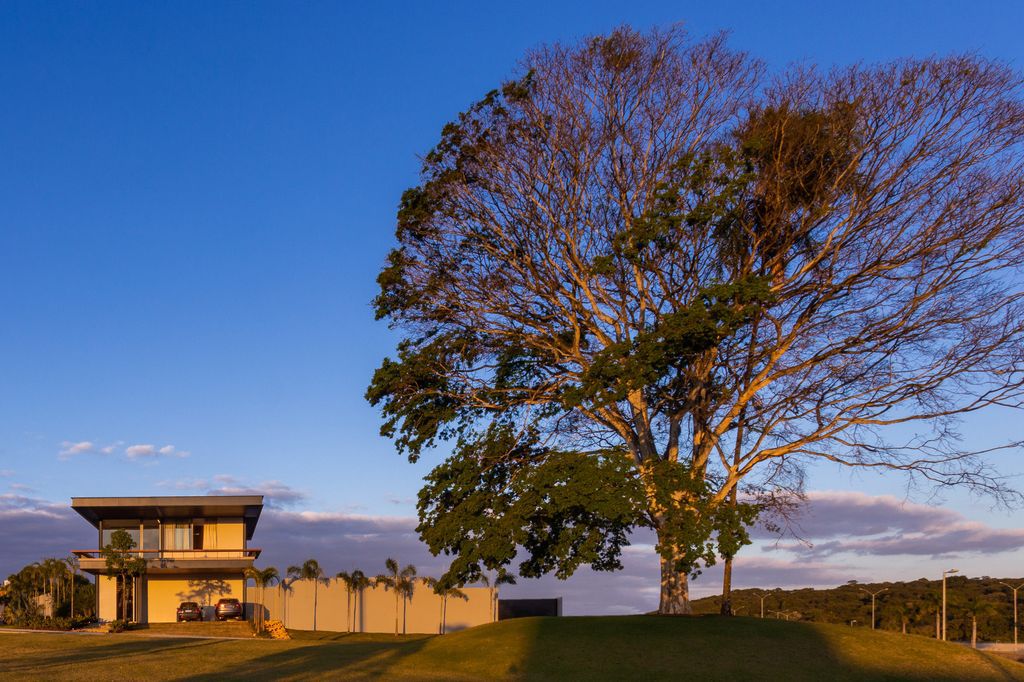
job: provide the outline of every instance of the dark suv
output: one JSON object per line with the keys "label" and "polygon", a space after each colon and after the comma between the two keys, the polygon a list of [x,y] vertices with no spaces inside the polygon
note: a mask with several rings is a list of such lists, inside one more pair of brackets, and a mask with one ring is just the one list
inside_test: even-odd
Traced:
{"label": "dark suv", "polygon": [[216,617],[218,621],[223,621],[232,618],[240,620],[244,618],[244,614],[242,605],[237,598],[221,598],[216,605]]}
{"label": "dark suv", "polygon": [[203,619],[201,606],[194,602],[184,602],[179,605],[176,612],[177,622],[188,621],[200,621]]}

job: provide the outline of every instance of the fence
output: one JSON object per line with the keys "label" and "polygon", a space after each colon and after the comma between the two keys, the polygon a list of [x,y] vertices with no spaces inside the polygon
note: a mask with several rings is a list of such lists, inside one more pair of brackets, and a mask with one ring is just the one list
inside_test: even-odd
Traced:
{"label": "fence", "polygon": [[[316,630],[391,633],[395,632],[396,616],[395,592],[381,587],[368,587],[360,593],[348,594],[344,582],[332,578],[327,584],[320,583],[316,587]],[[264,588],[262,598],[265,618],[282,621],[287,628],[302,630],[314,630],[314,582],[306,580]],[[442,599],[422,583],[417,582],[412,597],[403,603],[399,601],[397,610],[398,632],[435,634],[440,631],[442,612]],[[493,606],[489,588],[461,588],[469,600],[448,597],[446,611],[446,631],[451,632],[493,621]],[[259,599],[257,588],[250,586],[247,590],[247,601],[253,603]]]}

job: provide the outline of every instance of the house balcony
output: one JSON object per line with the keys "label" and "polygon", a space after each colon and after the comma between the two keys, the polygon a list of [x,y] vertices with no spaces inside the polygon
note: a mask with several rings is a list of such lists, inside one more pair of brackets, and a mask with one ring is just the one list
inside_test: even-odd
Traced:
{"label": "house balcony", "polygon": [[[237,574],[253,566],[254,561],[261,554],[261,548],[249,549],[200,549],[192,550],[178,549],[168,550],[154,549],[150,550],[142,549],[130,550],[129,553],[142,557],[146,560],[148,574],[224,573]],[[101,550],[75,550],[71,553],[78,557],[81,570],[94,575],[107,573],[106,562]]]}

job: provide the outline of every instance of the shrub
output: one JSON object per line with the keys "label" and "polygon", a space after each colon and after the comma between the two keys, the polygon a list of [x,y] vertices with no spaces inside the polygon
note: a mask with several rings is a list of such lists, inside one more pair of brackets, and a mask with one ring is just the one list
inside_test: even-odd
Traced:
{"label": "shrub", "polygon": [[92,622],[91,618],[80,617],[73,619],[65,617],[45,617],[31,613],[5,614],[5,622],[13,627],[38,630],[50,630],[65,631],[81,627]]}
{"label": "shrub", "polygon": [[109,622],[108,627],[108,632],[113,633],[119,633],[124,631],[130,629],[131,625],[128,621],[118,619]]}

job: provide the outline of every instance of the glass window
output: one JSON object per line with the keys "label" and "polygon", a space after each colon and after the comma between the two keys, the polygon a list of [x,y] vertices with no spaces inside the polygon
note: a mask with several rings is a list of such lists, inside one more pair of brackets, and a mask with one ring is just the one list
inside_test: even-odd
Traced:
{"label": "glass window", "polygon": [[155,526],[148,526],[143,529],[142,538],[142,548],[146,550],[156,550],[160,549],[159,532],[159,528]]}
{"label": "glass window", "polygon": [[104,521],[104,526],[102,536],[102,546],[105,547],[111,543],[113,533],[119,530],[126,531],[131,537],[137,549],[140,545],[140,530],[137,523],[131,527],[108,527],[108,523]]}
{"label": "glass window", "polygon": [[173,549],[192,549],[192,541],[191,524],[185,523],[175,523],[173,526]]}

